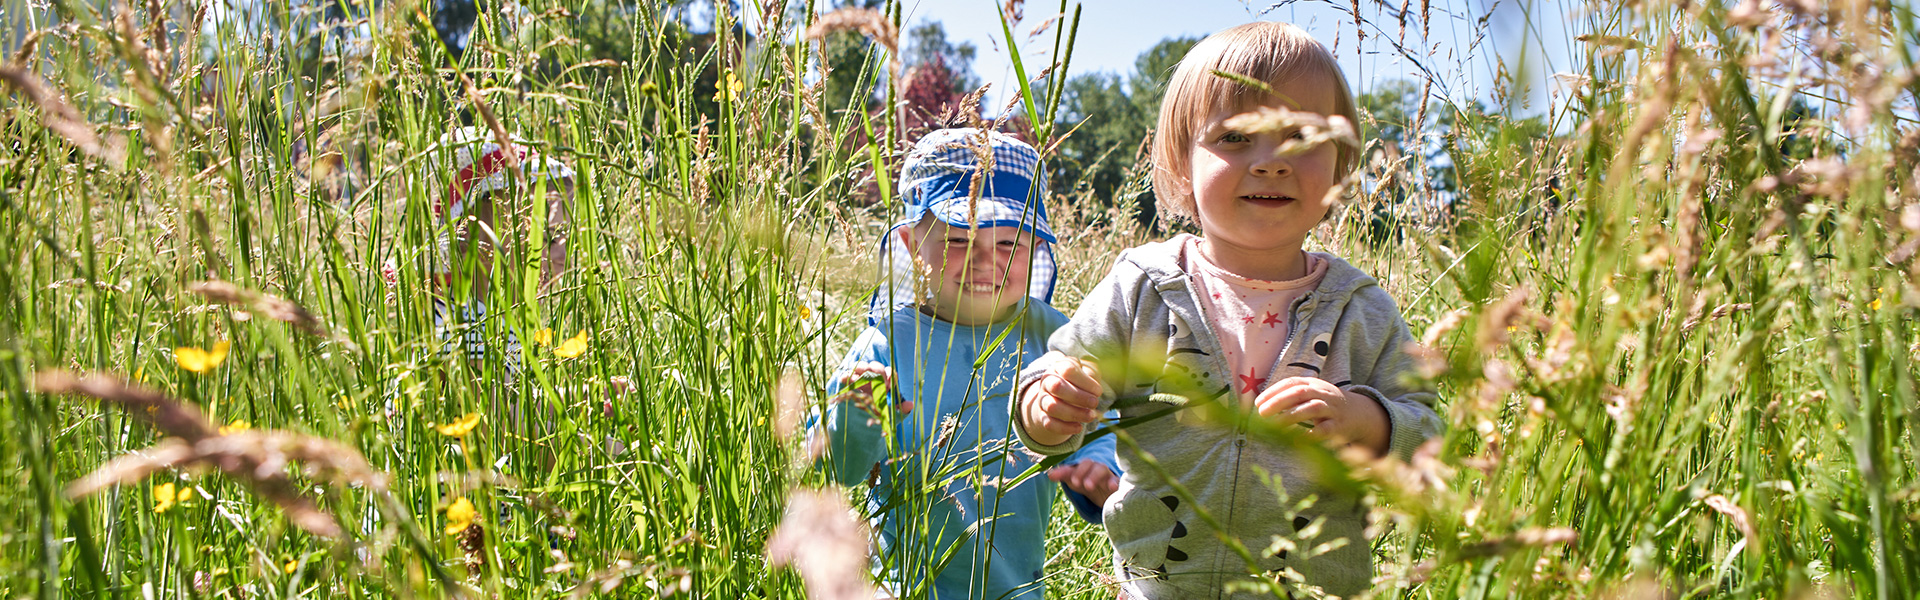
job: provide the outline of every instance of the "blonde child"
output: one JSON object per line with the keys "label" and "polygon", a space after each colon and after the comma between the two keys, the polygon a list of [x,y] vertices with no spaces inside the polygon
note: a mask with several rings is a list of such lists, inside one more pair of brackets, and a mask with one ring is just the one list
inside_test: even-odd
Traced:
{"label": "blonde child", "polygon": [[[1328,141],[1328,122],[1355,121],[1354,102],[1333,56],[1301,29],[1282,23],[1250,23],[1210,36],[1187,53],[1168,84],[1153,149],[1155,191],[1165,212],[1197,222],[1203,236],[1184,235],[1127,250],[1050,343],[1051,352],[1023,372],[1015,417],[1019,438],[1036,453],[1057,454],[1078,449],[1086,432],[1118,400],[1120,419],[1170,413],[1130,424],[1125,431],[1157,467],[1129,449],[1119,452],[1123,481],[1103,510],[1125,596],[1141,598],[1240,597],[1228,584],[1278,578],[1289,569],[1322,591],[1345,597],[1368,589],[1372,564],[1360,500],[1324,487],[1296,448],[1249,434],[1259,418],[1270,424],[1301,424],[1329,443],[1407,459],[1417,446],[1440,431],[1432,394],[1407,383],[1413,364],[1401,349],[1412,337],[1391,298],[1368,276],[1336,256],[1302,251],[1304,240],[1323,219],[1355,161],[1356,148]],[[1203,509],[1254,554],[1254,566],[1228,547],[1197,513]],[[1225,420],[1200,418],[1208,405],[1238,407]],[[1216,70],[1264,83],[1273,93],[1218,74]],[[1308,550],[1340,539],[1331,550],[1311,556]],[[1304,510],[1295,510],[1308,496],[1318,499]],[[1233,118],[1265,108],[1256,118]]]}
{"label": "blonde child", "polygon": [[[1046,219],[1044,182],[1033,147],[1000,133],[967,128],[934,130],[919,141],[907,157],[900,182],[906,214],[883,240],[881,257],[891,276],[870,302],[869,326],[855,342],[830,390],[835,394],[821,423],[828,439],[827,468],[843,486],[872,481],[868,505],[876,525],[881,582],[899,597],[1039,600],[1044,594],[1045,536],[1056,489],[1040,478],[1011,484],[1035,462],[1011,443],[1009,418],[1014,379],[1021,368],[1044,352],[1047,336],[1068,319],[1047,304],[1054,286],[1053,235]],[[1061,482],[1084,518],[1097,519],[1097,507],[1116,486],[1110,441],[1080,449],[1079,462],[1050,471],[1049,479]],[[898,401],[875,402],[879,389]]]}

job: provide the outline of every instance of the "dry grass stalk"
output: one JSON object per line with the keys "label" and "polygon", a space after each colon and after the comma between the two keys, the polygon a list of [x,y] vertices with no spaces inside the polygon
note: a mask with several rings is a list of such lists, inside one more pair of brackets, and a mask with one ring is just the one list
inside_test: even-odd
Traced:
{"label": "dry grass stalk", "polygon": [[[824,41],[827,36],[836,32],[851,31],[860,33],[887,50],[889,79],[895,87],[896,96],[903,95],[905,82],[902,76],[903,66],[901,58],[897,28],[881,11],[867,8],[842,8],[820,16],[806,31],[805,36],[817,44]],[[823,72],[829,68],[823,54],[818,54]],[[896,119],[894,131],[905,131],[901,121]],[[816,51],[820,52],[820,46],[816,44]]]}
{"label": "dry grass stalk", "polygon": [[[173,145],[171,116],[165,108],[169,103],[167,90],[163,89],[166,64],[164,53],[142,41],[142,31],[134,22],[134,11],[125,0],[116,0],[113,5],[115,14],[114,22],[117,45],[132,68],[131,86],[145,105],[141,113],[142,134],[155,159],[153,164],[157,172],[164,177],[171,174]],[[155,28],[163,28],[163,21],[154,23]]]}
{"label": "dry grass stalk", "polygon": [[1512,291],[1505,297],[1489,306],[1483,314],[1483,318],[1476,336],[1477,347],[1483,352],[1492,352],[1507,344],[1509,340],[1509,327],[1515,327],[1524,317],[1527,303],[1531,298],[1530,290],[1523,287]]}
{"label": "dry grass stalk", "polygon": [[1252,111],[1234,116],[1226,121],[1225,126],[1238,130],[1253,133],[1285,131],[1298,128],[1303,138],[1286,141],[1278,150],[1280,155],[1290,155],[1308,151],[1324,143],[1331,142],[1358,149],[1361,145],[1352,123],[1342,115],[1331,116],[1292,110],[1285,107],[1262,106]]}
{"label": "dry grass stalk", "polygon": [[965,115],[969,121],[969,126],[978,129],[984,129],[990,126],[982,116],[980,106],[985,94],[991,87],[991,83],[985,83],[978,88],[963,96],[955,110],[961,115]]}
{"label": "dry grass stalk", "polygon": [[[1710,508],[1729,518],[1746,539],[1751,540],[1757,539],[1756,532],[1746,511],[1736,503],[1721,495],[1715,494],[1707,497],[1702,501]],[[1758,550],[1750,544],[1746,548],[1750,550]]]}
{"label": "dry grass stalk", "polygon": [[1570,544],[1577,541],[1578,535],[1573,529],[1564,527],[1548,528],[1529,527],[1519,530],[1510,536],[1463,546],[1459,551],[1461,559],[1488,557],[1502,555],[1527,547],[1541,547]]}
{"label": "dry grass stalk", "polygon": [[898,54],[898,32],[881,11],[867,8],[843,8],[820,16],[806,31],[806,37],[816,42],[823,41],[828,34],[844,31],[857,31],[885,48],[892,54]]}
{"label": "dry grass stalk", "polygon": [[808,591],[808,597],[818,600],[864,600],[874,598],[874,592],[866,578],[868,537],[862,525],[853,518],[840,493],[830,490],[795,489],[789,492],[786,515],[766,544],[766,555],[771,565],[792,565],[799,571]]}
{"label": "dry grass stalk", "polygon": [[781,441],[788,440],[799,431],[802,416],[805,411],[805,402],[804,383],[797,369],[788,368],[779,381],[775,396],[775,405],[774,426],[776,434]]}
{"label": "dry grass stalk", "polygon": [[273,295],[241,288],[229,282],[214,280],[191,283],[187,286],[187,290],[219,303],[247,307],[269,318],[291,324],[302,331],[315,336],[328,337],[329,331],[318,318],[296,303]]}
{"label": "dry grass stalk", "polygon": [[149,56],[149,62],[155,66],[155,74],[164,78],[165,74],[166,58],[170,53],[168,43],[166,21],[166,11],[162,4],[162,0],[147,0],[146,5],[149,21],[148,38],[151,42],[151,50]]}
{"label": "dry grass stalk", "polygon": [[[473,82],[463,71],[458,74],[464,91],[474,108],[502,148],[512,148],[516,146],[504,126]],[[509,176],[517,178],[521,172],[520,155],[516,152],[503,152],[502,155],[507,159]]]}
{"label": "dry grass stalk", "polygon": [[12,59],[11,64],[18,65],[28,65],[36,50],[38,41],[47,34],[49,30],[42,29],[29,32],[22,40]]}
{"label": "dry grass stalk", "polygon": [[78,112],[58,90],[35,74],[26,66],[17,63],[0,66],[0,80],[27,97],[28,101],[41,109],[41,118],[43,125],[66,139],[84,153],[117,167],[124,160],[124,149],[113,145],[105,144]]}
{"label": "dry grass stalk", "polygon": [[221,435],[201,412],[189,404],[103,374],[79,376],[63,371],[47,371],[36,374],[35,387],[38,393],[84,395],[122,406],[132,415],[148,422],[168,437],[149,449],[118,457],[69,485],[65,492],[68,498],[84,497],[113,486],[134,483],[161,469],[211,467],[248,486],[254,493],[279,506],[292,524],[314,535],[331,539],[343,534],[336,520],[305,497],[285,469],[291,463],[299,463],[308,477],[338,484],[361,485],[382,493],[387,489],[387,476],[373,469],[354,448],[328,440],[279,430],[245,430]]}

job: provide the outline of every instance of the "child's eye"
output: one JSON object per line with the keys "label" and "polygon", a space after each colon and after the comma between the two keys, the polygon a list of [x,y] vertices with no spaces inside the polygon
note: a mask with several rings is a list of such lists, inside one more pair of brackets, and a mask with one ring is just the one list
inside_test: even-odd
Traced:
{"label": "child's eye", "polygon": [[1220,136],[1219,141],[1223,143],[1244,143],[1251,140],[1245,134],[1235,131],[1229,131]]}
{"label": "child's eye", "polygon": [[1287,135],[1287,139],[1294,140],[1304,140],[1306,137],[1303,130],[1296,129],[1292,131]]}

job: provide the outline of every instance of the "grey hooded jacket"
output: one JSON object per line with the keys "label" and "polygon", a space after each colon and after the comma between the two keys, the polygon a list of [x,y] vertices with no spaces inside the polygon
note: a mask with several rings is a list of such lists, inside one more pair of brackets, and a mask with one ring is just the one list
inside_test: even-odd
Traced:
{"label": "grey hooded jacket", "polygon": [[[1358,497],[1326,487],[1296,447],[1249,438],[1248,411],[1228,411],[1240,416],[1209,420],[1201,408],[1220,399],[1237,404],[1221,345],[1195,298],[1183,254],[1189,235],[1127,250],[1077,309],[1071,321],[1050,338],[1050,350],[1099,364],[1103,387],[1102,412],[1116,407],[1121,420],[1143,418],[1125,427],[1140,453],[1121,443],[1118,458],[1126,473],[1103,511],[1123,589],[1130,597],[1165,599],[1241,597],[1225,589],[1232,581],[1251,581],[1250,570],[1273,574],[1290,568],[1327,593],[1346,597],[1369,588],[1372,571],[1370,546],[1364,535],[1365,513]],[[1401,350],[1412,338],[1394,302],[1375,280],[1336,256],[1318,254],[1330,263],[1321,284],[1295,302],[1289,316],[1290,337],[1267,381],[1313,375],[1381,403],[1390,419],[1390,454],[1404,460],[1443,427],[1433,408],[1435,396],[1411,383],[1412,359]],[[1255,556],[1256,569],[1223,542],[1181,495],[1192,499]],[[1030,450],[1048,455],[1070,452],[1081,446],[1085,432],[1057,446],[1037,446],[1018,417],[1014,429]],[[1054,357],[1050,355],[1022,372],[1019,390],[1036,381]],[[1141,451],[1153,457],[1158,467],[1144,463]],[[1187,493],[1177,493],[1169,483],[1184,485]],[[1174,408],[1161,418],[1144,418]]]}

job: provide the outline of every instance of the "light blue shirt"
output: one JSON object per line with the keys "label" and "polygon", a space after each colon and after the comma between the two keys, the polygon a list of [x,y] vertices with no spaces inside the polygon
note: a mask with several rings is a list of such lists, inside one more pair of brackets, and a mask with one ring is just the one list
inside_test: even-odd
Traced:
{"label": "light blue shirt", "polygon": [[[889,406],[904,398],[916,402],[910,415],[896,415],[891,441],[874,415],[849,403],[830,404],[824,421],[830,437],[827,464],[835,481],[848,486],[867,481],[877,465],[884,464],[869,495],[868,508],[880,537],[881,580],[903,595],[912,595],[932,576],[932,598],[952,600],[1016,598],[1038,600],[1044,596],[1045,535],[1057,487],[1042,474],[1006,490],[1002,485],[1033,467],[1034,461],[1015,439],[1009,421],[1011,396],[1020,369],[1046,352],[1048,336],[1068,318],[1045,304],[1030,302],[1013,318],[987,326],[960,326],[905,307],[863,332],[850,350],[842,374],[855,362],[878,362],[894,369],[899,398],[887,398]],[[1088,443],[1068,461],[1096,460],[1118,473],[1111,436]],[[1066,492],[1083,518],[1098,523],[1100,509],[1079,493]]]}

